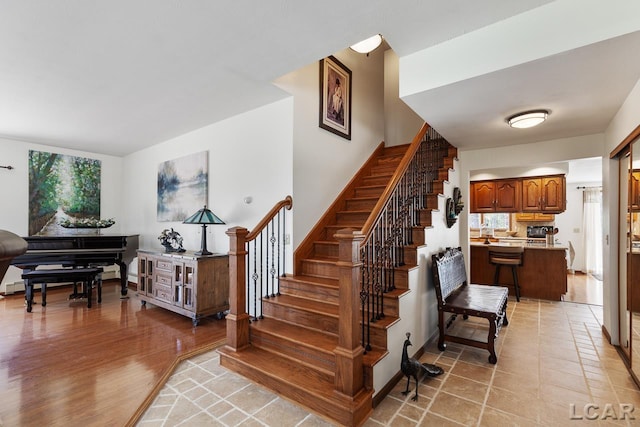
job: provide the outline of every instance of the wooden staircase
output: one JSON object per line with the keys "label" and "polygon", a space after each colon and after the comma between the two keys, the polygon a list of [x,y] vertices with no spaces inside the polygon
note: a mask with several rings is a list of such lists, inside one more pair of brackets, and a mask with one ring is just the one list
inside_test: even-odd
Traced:
{"label": "wooden staircase", "polygon": [[[387,354],[387,329],[399,319],[399,299],[409,291],[408,271],[417,265],[417,249],[424,244],[425,227],[431,227],[431,209],[437,209],[437,198],[442,189],[456,154],[455,148],[447,149],[443,164],[427,202],[428,208],[420,211],[420,225],[412,230],[413,244],[405,248],[404,259],[406,264],[396,268],[395,289],[384,295],[385,317],[371,324],[371,350],[358,359],[362,364],[362,387],[350,395],[335,391],[339,381],[336,377],[340,327],[339,243],[335,236],[341,229],[361,230],[371,215],[403,159],[409,145],[386,147],[380,145],[294,253],[294,275],[279,278],[280,294],[263,300],[263,317],[250,323],[247,347],[234,349],[232,345],[221,349],[221,364],[342,425],[360,425],[366,421],[372,409],[373,381],[373,366]],[[231,316],[234,323],[238,316]]]}

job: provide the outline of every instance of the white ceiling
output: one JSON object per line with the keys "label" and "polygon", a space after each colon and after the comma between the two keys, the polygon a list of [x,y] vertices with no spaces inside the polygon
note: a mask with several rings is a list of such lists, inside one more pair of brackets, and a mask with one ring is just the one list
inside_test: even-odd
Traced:
{"label": "white ceiling", "polygon": [[[552,4],[586,4],[591,8],[613,3],[596,0],[394,0],[354,0],[346,1],[276,0],[223,2],[206,0],[112,0],[108,1],[66,0],[0,0],[0,136],[88,151],[121,156],[288,96],[271,84],[274,79],[323,58],[373,34],[380,33],[401,58],[456,39],[509,21],[516,15],[544,10]],[[596,41],[571,49],[414,93],[408,99],[418,114],[458,147],[494,146],[602,132],[640,76],[640,32],[629,31],[615,38],[603,34]],[[528,133],[516,134],[503,124],[505,115],[531,107],[551,108],[553,120]],[[618,0],[615,7],[633,7],[634,0]],[[568,32],[572,17],[566,16]]]}

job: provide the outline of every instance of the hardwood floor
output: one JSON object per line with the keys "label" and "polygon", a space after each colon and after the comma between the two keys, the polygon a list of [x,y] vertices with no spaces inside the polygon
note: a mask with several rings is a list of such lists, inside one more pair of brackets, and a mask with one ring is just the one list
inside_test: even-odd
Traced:
{"label": "hardwood floor", "polygon": [[68,301],[69,286],[48,290],[46,307],[41,307],[39,291],[32,314],[25,311],[23,294],[8,296],[0,302],[0,322],[3,326],[0,335],[0,425],[5,426],[122,426],[134,421],[141,407],[158,388],[177,362],[188,356],[209,350],[225,338],[225,321],[212,317],[202,319],[198,327],[193,329],[191,319],[151,305],[141,306],[134,289],[129,289],[129,298],[121,301],[118,282],[108,281],[103,284],[103,301],[90,309],[86,308],[86,300]]}
{"label": "hardwood floor", "polygon": [[603,306],[603,282],[596,279],[590,274],[586,274],[578,272],[574,274],[567,274],[567,292],[562,299],[567,302],[571,302]]}

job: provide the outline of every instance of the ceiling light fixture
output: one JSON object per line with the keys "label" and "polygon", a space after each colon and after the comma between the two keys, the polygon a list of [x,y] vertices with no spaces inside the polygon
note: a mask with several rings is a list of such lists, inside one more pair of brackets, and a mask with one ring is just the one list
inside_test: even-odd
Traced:
{"label": "ceiling light fixture", "polygon": [[367,55],[378,47],[382,42],[382,37],[379,33],[369,38],[360,42],[350,46],[351,49],[359,53],[363,53]]}
{"label": "ceiling light fixture", "polygon": [[517,128],[528,128],[536,126],[540,124],[545,121],[549,114],[549,111],[545,110],[533,110],[516,114],[506,119],[510,127]]}

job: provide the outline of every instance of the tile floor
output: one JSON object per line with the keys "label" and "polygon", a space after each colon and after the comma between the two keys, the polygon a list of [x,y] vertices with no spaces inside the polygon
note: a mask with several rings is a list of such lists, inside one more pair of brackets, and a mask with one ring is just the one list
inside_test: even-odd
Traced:
{"label": "tile floor", "polygon": [[[601,331],[602,307],[564,302],[550,302],[524,299],[519,303],[509,301],[510,324],[502,329],[498,343],[498,364],[488,364],[486,351],[451,343],[445,352],[439,352],[434,343],[428,343],[421,361],[438,364],[446,370],[441,377],[423,379],[420,383],[418,401],[411,401],[415,388],[412,382],[410,395],[402,396],[407,381],[402,379],[375,410],[365,426],[509,426],[640,425],[640,392],[633,382],[614,348],[608,344]],[[139,422],[138,426],[324,426],[332,424],[323,419],[220,366],[217,353],[212,351],[183,362],[171,377]],[[483,324],[470,319],[465,330],[469,334],[487,333]]]}

